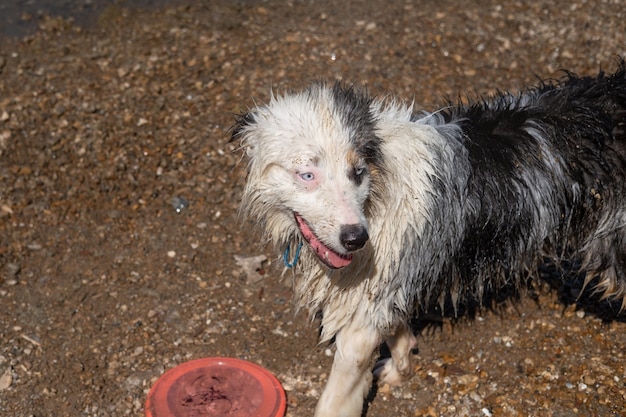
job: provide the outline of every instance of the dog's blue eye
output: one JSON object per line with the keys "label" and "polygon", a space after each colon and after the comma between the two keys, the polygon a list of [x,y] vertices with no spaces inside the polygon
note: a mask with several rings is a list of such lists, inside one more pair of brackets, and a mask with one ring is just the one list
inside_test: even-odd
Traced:
{"label": "dog's blue eye", "polygon": [[315,178],[314,174],[309,172],[304,172],[306,173],[301,173],[297,175],[301,176],[299,177],[305,181],[311,181]]}
{"label": "dog's blue eye", "polygon": [[357,185],[359,185],[363,182],[364,176],[366,173],[367,168],[365,167],[354,167],[352,171],[349,176],[353,182],[354,181]]}

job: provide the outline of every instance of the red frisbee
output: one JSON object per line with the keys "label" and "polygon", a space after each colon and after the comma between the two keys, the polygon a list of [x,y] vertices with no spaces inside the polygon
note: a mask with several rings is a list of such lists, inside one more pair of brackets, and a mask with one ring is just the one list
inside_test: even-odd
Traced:
{"label": "red frisbee", "polygon": [[255,364],[242,360],[231,358],[205,358],[186,362],[168,371],[159,378],[150,390],[145,405],[146,417],[283,417],[286,409],[286,398],[280,382],[267,370]]}

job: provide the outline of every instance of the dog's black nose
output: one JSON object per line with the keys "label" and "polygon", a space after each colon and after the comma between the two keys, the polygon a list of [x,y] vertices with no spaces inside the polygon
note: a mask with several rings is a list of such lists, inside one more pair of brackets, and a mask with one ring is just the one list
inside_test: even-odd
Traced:
{"label": "dog's black nose", "polygon": [[345,249],[349,251],[354,251],[359,249],[363,247],[369,238],[366,228],[359,224],[354,224],[350,225],[341,225],[341,234],[340,236],[341,242]]}

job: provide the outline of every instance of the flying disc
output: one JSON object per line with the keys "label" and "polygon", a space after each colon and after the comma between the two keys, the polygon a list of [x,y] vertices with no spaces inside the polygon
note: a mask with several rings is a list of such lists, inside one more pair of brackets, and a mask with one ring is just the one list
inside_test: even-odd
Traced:
{"label": "flying disc", "polygon": [[203,358],[184,363],[168,371],[159,378],[149,392],[145,406],[146,417],[190,417],[194,416],[211,417],[283,417],[286,409],[286,397],[280,382],[267,370],[255,364],[235,358]]}

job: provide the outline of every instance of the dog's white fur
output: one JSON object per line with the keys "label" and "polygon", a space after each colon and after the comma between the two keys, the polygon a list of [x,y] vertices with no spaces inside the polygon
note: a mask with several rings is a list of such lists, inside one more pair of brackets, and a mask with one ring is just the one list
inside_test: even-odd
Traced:
{"label": "dog's white fur", "polygon": [[[407,323],[419,306],[425,307],[448,295],[455,301],[467,291],[480,296],[486,287],[493,287],[489,274],[505,267],[499,264],[482,274],[478,271],[468,291],[456,277],[458,273],[449,263],[461,250],[473,214],[491,210],[494,216],[500,216],[497,196],[486,197],[484,202],[468,197],[467,185],[477,168],[472,167],[461,124],[430,113],[417,118],[410,106],[393,101],[371,100],[352,110],[350,102],[362,99],[358,94],[337,100],[337,89],[318,83],[305,92],[273,97],[268,105],[255,108],[238,122],[234,136],[240,139],[249,159],[248,181],[244,190],[243,210],[256,219],[279,249],[291,248],[292,254],[298,244],[312,236],[325,244],[322,253],[333,252],[338,260],[350,256],[349,264],[337,269],[329,268],[306,241],[296,267],[301,272],[292,276],[297,307],[308,310],[312,317],[321,312],[321,341],[335,340],[336,351],[330,376],[316,409],[316,416],[356,417],[360,415],[364,398],[371,385],[370,367],[373,353],[383,341],[389,346],[392,357],[376,364],[374,373],[381,382],[396,385],[412,374],[411,351],[417,343]],[[561,192],[573,201],[583,198],[579,184],[558,192],[553,177],[563,177],[567,164],[546,137],[544,125],[529,123],[521,130],[536,141],[546,157],[518,170],[519,182],[513,182],[522,213],[527,199],[531,205],[527,236],[521,236],[510,246],[521,260],[511,267],[530,270],[538,258],[523,259],[527,253],[541,253],[544,243],[558,239],[553,234],[564,221],[559,204]],[[624,239],[625,209],[622,203],[620,210],[607,211],[582,241],[582,255],[590,254],[584,248],[607,243],[598,236],[619,233]],[[347,250],[341,234],[346,224],[366,231],[369,238],[359,250]],[[358,136],[371,129],[378,139],[373,154],[383,156],[384,162],[369,159],[368,153],[359,149]],[[599,284],[611,295],[624,297],[626,284],[610,271]],[[504,96],[499,99],[521,107],[533,105],[533,97]],[[359,111],[371,114],[372,120],[352,122]],[[303,219],[311,230],[300,226],[294,215]],[[533,193],[524,187],[524,183],[533,185]]]}

